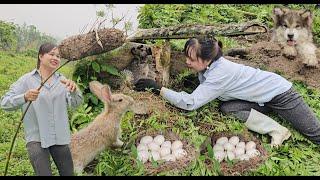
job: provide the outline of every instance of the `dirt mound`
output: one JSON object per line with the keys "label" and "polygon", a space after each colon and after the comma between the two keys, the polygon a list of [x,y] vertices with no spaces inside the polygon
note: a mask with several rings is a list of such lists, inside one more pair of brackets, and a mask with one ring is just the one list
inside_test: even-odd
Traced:
{"label": "dirt mound", "polygon": [[303,75],[299,74],[299,71],[303,65],[301,59],[298,57],[292,60],[290,60],[282,55],[281,47],[275,43],[267,41],[262,41],[252,44],[251,47],[245,49],[247,54],[245,56],[241,56],[241,58],[232,56],[226,56],[226,58],[234,62],[247,65],[269,71],[279,74],[287,79],[291,81],[301,81],[305,83],[309,86],[315,88],[320,89],[320,68],[308,68]]}

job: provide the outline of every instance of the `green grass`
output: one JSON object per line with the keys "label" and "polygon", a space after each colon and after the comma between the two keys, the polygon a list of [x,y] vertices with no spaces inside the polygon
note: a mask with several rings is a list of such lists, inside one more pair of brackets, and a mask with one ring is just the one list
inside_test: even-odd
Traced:
{"label": "green grass", "polygon": [[[236,133],[240,133],[246,130],[244,124],[234,118],[220,114],[217,109],[218,101],[214,101],[199,109],[191,112],[179,112],[174,114],[166,113],[154,112],[148,117],[142,118],[138,121],[134,121],[134,114],[131,112],[126,113],[121,124],[122,130],[122,139],[125,143],[122,148],[115,150],[106,150],[96,158],[96,164],[90,173],[84,173],[84,175],[95,175],[99,176],[112,175],[120,176],[127,175],[145,175],[146,173],[143,167],[139,162],[135,160],[135,156],[132,150],[137,134],[143,129],[149,129],[162,130],[168,127],[169,120],[175,119],[172,129],[177,134],[186,139],[198,149],[201,144],[209,134],[229,131]],[[269,143],[271,138],[267,135],[252,134],[260,139],[267,150],[270,156],[265,163],[259,166],[256,170],[241,175],[310,175],[320,175],[319,166],[320,155],[319,148],[293,129],[290,124],[281,120],[275,116],[271,116],[279,122],[290,129],[293,135],[290,139],[285,142],[283,146],[277,149],[271,149]],[[20,55],[16,55],[0,51],[0,97],[4,94],[12,83],[25,73],[30,71],[35,67],[36,59]],[[6,112],[0,109],[0,174],[3,174],[8,151],[19,120],[21,117],[21,112]],[[12,156],[10,161],[8,175],[33,175],[33,171],[29,161],[25,145],[23,127],[20,131],[14,147]],[[204,175],[215,176],[220,175],[219,166],[209,168],[204,161],[211,158],[206,155],[202,155],[189,164],[187,168],[181,171],[171,171],[159,173],[155,175],[193,175],[191,176]],[[76,126],[81,128],[91,121],[101,110],[102,106],[91,107],[86,104],[84,104],[74,112],[70,112],[71,125],[74,131]],[[309,88],[301,82],[294,82],[294,86],[302,95],[305,100],[316,114],[319,119],[320,116],[320,91]],[[68,77],[71,77],[73,67],[71,63],[60,71]],[[213,126],[208,130],[204,130],[200,128],[199,123],[207,123]],[[57,176],[57,170],[53,165],[54,173]]]}

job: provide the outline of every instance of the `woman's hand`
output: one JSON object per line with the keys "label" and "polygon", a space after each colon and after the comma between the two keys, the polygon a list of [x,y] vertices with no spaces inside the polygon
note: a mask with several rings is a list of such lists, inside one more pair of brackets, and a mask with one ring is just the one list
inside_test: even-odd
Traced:
{"label": "woman's hand", "polygon": [[67,79],[63,79],[59,81],[67,86],[65,87],[67,88],[69,92],[75,92],[77,89],[76,83],[74,81]]}
{"label": "woman's hand", "polygon": [[31,89],[27,91],[24,95],[25,101],[35,101],[37,99],[40,92],[39,90],[35,89]]}

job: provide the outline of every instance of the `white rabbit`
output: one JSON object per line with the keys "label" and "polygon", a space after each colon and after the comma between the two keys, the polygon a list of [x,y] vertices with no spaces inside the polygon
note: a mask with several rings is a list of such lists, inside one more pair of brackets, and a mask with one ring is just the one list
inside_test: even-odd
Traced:
{"label": "white rabbit", "polygon": [[124,143],[119,139],[120,135],[120,121],[124,113],[131,109],[132,104],[133,105],[134,101],[132,97],[122,94],[112,94],[108,85],[103,85],[97,81],[91,81],[89,85],[91,92],[97,96],[104,103],[105,107],[103,111],[86,127],[77,132],[72,135],[71,140],[70,147],[74,165],[74,169],[76,173],[82,173],[83,169],[100,153],[107,148],[112,147],[121,147]]}

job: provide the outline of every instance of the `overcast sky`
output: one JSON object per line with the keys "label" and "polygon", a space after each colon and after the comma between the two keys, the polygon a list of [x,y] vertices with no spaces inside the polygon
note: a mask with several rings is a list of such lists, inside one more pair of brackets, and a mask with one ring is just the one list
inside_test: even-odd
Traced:
{"label": "overcast sky", "polygon": [[[111,12],[109,11],[107,12],[105,5],[99,4],[98,5],[92,4],[0,4],[0,20],[8,21],[13,22],[17,24],[21,24],[25,23],[28,25],[32,25],[36,26],[38,30],[52,36],[56,38],[63,39],[69,36],[79,34],[85,27],[87,33],[94,23],[97,18],[96,13],[97,10],[103,10],[106,14],[109,22],[111,18]],[[114,4],[115,8],[113,9],[114,17],[122,17],[122,15],[125,15],[125,19],[131,21],[133,24],[134,31],[138,25],[137,19],[138,7],[143,5],[141,4]],[[124,24],[120,24],[115,27],[122,30]],[[103,24],[107,27],[112,27],[111,23],[107,24]]]}

